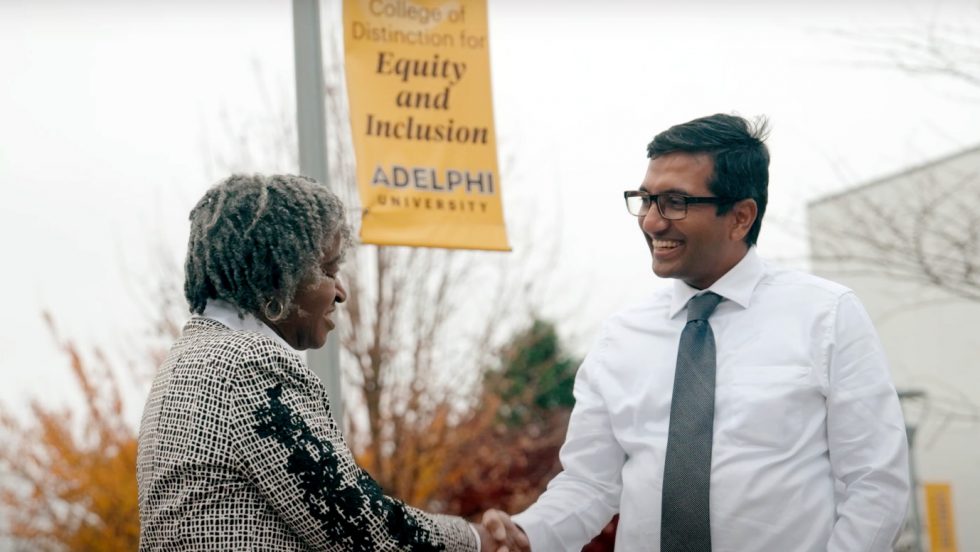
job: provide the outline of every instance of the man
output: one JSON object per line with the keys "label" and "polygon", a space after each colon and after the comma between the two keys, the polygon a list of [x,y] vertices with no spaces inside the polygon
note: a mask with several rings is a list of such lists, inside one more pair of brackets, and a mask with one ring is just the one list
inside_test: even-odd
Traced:
{"label": "man", "polygon": [[781,270],[760,260],[755,247],[767,201],[769,155],[764,122],[755,128],[741,117],[717,114],[672,127],[656,136],[648,147],[649,166],[639,191],[625,192],[628,210],[637,217],[657,276],[674,279],[673,286],[609,318],[576,377],[574,407],[561,457],[563,469],[535,504],[511,520],[501,512],[489,511],[483,521],[491,533],[516,539],[524,531],[534,552],[579,550],[618,512],[617,550],[794,551],[890,551],[905,517],[909,493],[906,435],[901,410],[881,346],[867,314],[853,293],[840,285],[796,271]]}

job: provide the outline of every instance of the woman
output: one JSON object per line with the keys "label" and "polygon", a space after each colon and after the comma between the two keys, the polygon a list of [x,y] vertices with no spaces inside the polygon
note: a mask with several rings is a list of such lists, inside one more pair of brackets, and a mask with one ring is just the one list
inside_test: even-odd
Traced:
{"label": "woman", "polygon": [[324,386],[305,364],[300,351],[323,346],[334,325],[334,312],[347,293],[337,273],[351,238],[342,203],[325,187],[302,176],[234,175],[209,190],[190,213],[191,229],[185,268],[185,294],[193,314],[156,376],[145,408],[139,435],[138,472],[142,551],[157,550],[478,550],[479,540],[490,538],[484,530],[459,518],[426,514],[382,494],[378,485],[356,465],[331,414]]}

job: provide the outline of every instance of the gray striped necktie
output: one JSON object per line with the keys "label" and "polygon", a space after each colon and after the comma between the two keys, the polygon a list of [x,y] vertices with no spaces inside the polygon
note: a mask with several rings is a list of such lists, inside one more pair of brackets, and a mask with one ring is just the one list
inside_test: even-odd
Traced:
{"label": "gray striped necktie", "polygon": [[713,334],[708,319],[722,298],[714,293],[709,292],[692,298],[688,304],[688,321],[680,337],[671,406],[662,495],[661,552],[693,551],[710,552],[709,493],[712,447],[715,386],[716,352]]}

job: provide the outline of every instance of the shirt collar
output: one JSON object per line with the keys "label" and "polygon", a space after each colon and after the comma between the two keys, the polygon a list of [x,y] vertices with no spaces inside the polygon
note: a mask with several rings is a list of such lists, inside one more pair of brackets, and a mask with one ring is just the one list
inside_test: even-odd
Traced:
{"label": "shirt collar", "polygon": [[210,299],[207,303],[201,316],[215,321],[233,330],[256,332],[267,336],[280,344],[288,350],[295,351],[288,343],[265,323],[249,313],[241,313],[235,306],[228,302],[220,299]]}
{"label": "shirt collar", "polygon": [[670,319],[674,317],[684,309],[691,298],[703,292],[711,291],[745,308],[749,306],[752,294],[757,285],[764,275],[765,268],[753,245],[749,249],[745,256],[730,270],[706,290],[698,290],[688,285],[679,279],[674,279],[672,298],[669,314]]}

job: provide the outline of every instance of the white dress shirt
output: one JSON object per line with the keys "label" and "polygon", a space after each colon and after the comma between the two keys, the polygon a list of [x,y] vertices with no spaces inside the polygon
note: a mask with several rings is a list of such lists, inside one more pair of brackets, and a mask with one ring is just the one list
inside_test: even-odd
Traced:
{"label": "white dress shirt", "polygon": [[285,341],[280,335],[258,318],[248,313],[240,313],[230,302],[218,299],[209,299],[201,316],[220,323],[230,329],[238,331],[249,331],[266,335],[290,351],[300,353]]}
{"label": "white dress shirt", "polygon": [[[725,298],[709,319],[716,340],[717,362],[710,505],[713,552],[832,551],[830,552],[889,551],[904,521],[909,495],[909,475],[904,420],[882,348],[869,318],[854,293],[840,285],[804,273],[774,268],[761,261],[753,247],[734,268],[708,289]],[[674,286],[609,318],[578,372],[574,392],[576,401],[560,456],[563,469],[533,506],[513,518],[527,533],[534,552],[579,551],[618,511],[617,551],[660,550],[662,480],[678,341],[686,320],[686,304],[698,291],[675,279]]]}

